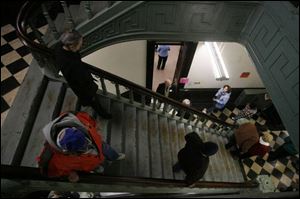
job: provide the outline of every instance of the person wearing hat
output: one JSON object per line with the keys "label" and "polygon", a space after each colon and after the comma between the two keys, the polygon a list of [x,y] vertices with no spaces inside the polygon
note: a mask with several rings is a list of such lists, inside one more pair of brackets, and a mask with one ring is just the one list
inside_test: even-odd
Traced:
{"label": "person wearing hat", "polygon": [[70,112],[68,112],[61,115],[48,124],[43,129],[43,133],[46,139],[45,146],[37,160],[42,173],[48,177],[57,177],[68,176],[69,181],[76,182],[79,180],[78,171],[85,172],[90,172],[98,169],[103,162],[105,158],[111,161],[120,160],[125,158],[125,154],[118,153],[111,147],[103,141],[101,136],[96,129],[96,121],[85,112],[79,112],[75,114]]}
{"label": "person wearing hat", "polygon": [[90,106],[102,117],[106,119],[111,119],[112,115],[103,108],[100,103],[100,97],[97,93],[98,87],[96,83],[95,83],[91,74],[88,70],[85,63],[81,61],[81,55],[78,53],[82,45],[83,39],[82,35],[78,31],[74,30],[68,30],[63,33],[60,38],[61,43],[57,45],[55,52],[55,56],[56,64],[60,69],[69,86],[80,100],[81,105],[86,106]]}
{"label": "person wearing hat", "polygon": [[225,146],[226,149],[230,149],[233,146],[238,146],[232,151],[231,152],[233,156],[237,156],[241,159],[242,159],[257,155],[261,157],[262,157],[267,153],[269,153],[271,149],[270,144],[273,139],[273,136],[268,132],[262,133],[264,134],[260,136],[255,125],[249,122],[241,124],[239,128],[235,130],[234,136],[231,137],[230,140]]}
{"label": "person wearing hat", "polygon": [[186,143],[185,147],[178,152],[178,161],[173,167],[173,172],[177,172],[182,169],[186,175],[185,179],[188,186],[193,187],[196,182],[203,177],[208,167],[209,163],[209,157],[217,153],[218,149],[218,145],[212,142],[203,142],[202,140],[196,132],[190,132],[185,137]]}

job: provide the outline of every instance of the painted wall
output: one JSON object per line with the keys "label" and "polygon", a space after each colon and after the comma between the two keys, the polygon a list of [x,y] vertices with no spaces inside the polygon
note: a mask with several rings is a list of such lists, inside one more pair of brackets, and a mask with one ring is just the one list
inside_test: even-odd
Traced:
{"label": "painted wall", "polygon": [[[109,46],[101,49],[87,56],[85,56],[82,60],[87,63],[93,65],[116,75],[131,81],[135,83],[145,87],[146,83],[146,49],[147,42],[144,40],[135,41],[125,42]],[[109,92],[115,93],[115,87],[106,81]],[[121,92],[124,91],[121,87]]]}
{"label": "painted wall", "polygon": [[248,24],[242,34],[244,43],[247,49],[254,61],[267,89],[277,110],[295,145],[299,148],[299,7],[298,9],[286,1],[264,1],[263,6],[259,7],[250,19]]}
{"label": "painted wall", "polygon": [[[221,81],[217,81],[214,76],[213,69],[213,64],[208,51],[207,47],[203,42],[199,42],[194,57],[188,77],[190,82],[184,88],[216,88],[221,87],[225,84],[231,85],[232,87],[241,88],[258,87],[260,88],[264,86],[257,72],[256,68],[248,54],[247,50],[241,44],[233,42],[219,42],[217,43],[221,51],[221,53],[228,71],[229,76],[229,80]],[[249,78],[240,78],[241,72],[250,72]]]}

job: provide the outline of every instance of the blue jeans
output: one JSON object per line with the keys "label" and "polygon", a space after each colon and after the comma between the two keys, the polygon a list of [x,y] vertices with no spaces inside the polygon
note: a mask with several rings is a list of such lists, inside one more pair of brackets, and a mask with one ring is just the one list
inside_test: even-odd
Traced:
{"label": "blue jeans", "polygon": [[116,160],[119,156],[119,155],[111,146],[104,142],[102,142],[102,150],[105,157],[106,158],[111,161],[112,161]]}

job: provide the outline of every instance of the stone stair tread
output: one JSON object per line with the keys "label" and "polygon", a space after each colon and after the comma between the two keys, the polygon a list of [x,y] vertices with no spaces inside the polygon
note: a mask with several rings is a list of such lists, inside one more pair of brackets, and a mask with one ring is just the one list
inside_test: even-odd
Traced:
{"label": "stone stair tread", "polygon": [[126,140],[123,140],[125,149],[124,151],[121,151],[126,154],[126,156],[125,160],[122,160],[123,165],[122,163],[121,171],[122,175],[127,176],[136,176],[137,164],[137,159],[136,132],[136,107],[132,106],[125,105],[124,114],[125,118],[124,119],[123,129],[124,139]]}
{"label": "stone stair tread", "polygon": [[173,179],[172,165],[172,161],[170,144],[170,134],[167,117],[161,116],[159,116],[159,123],[160,139],[161,149],[161,154],[163,170],[163,178],[168,179]]}
{"label": "stone stair tread", "polygon": [[148,113],[146,110],[138,109],[137,110],[137,159],[137,176],[146,177],[150,177],[150,161],[149,148],[148,129]]}
{"label": "stone stair tread", "polygon": [[44,96],[38,113],[33,127],[31,133],[21,164],[23,166],[33,167],[37,167],[36,157],[40,154],[41,150],[42,150],[45,139],[42,130],[46,124],[48,124],[52,119],[52,115],[54,111],[56,104],[58,100],[59,94],[62,86],[62,82],[49,82]]}
{"label": "stone stair tread", "polygon": [[158,116],[158,115],[151,112],[149,112],[148,115],[149,134],[150,150],[151,170],[151,177],[154,178],[162,178],[162,170],[160,146],[159,135]]}

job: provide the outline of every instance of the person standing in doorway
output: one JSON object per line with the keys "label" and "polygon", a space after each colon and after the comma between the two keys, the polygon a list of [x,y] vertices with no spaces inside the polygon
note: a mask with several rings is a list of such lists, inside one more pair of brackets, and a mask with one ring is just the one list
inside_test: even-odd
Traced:
{"label": "person standing in doorway", "polygon": [[159,69],[164,70],[166,62],[167,62],[168,55],[168,51],[170,51],[170,49],[169,45],[159,45],[159,46],[156,50],[158,53],[159,58],[158,61],[157,69],[159,70],[161,70]]}

